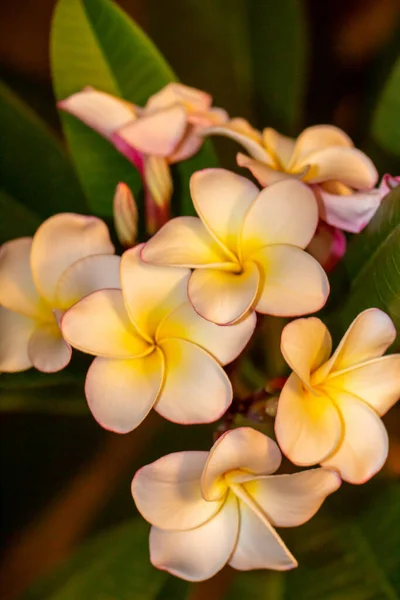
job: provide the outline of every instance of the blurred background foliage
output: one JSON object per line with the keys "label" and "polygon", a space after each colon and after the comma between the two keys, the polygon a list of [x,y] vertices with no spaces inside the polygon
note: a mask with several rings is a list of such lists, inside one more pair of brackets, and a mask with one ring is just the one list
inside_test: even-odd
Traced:
{"label": "blurred background foliage", "polygon": [[[332,2],[305,0],[119,0],[117,4],[133,18],[133,22],[106,0],[61,0],[55,17],[50,44],[50,29],[55,0],[3,2],[0,7],[0,242],[22,235],[32,235],[43,218],[60,211],[94,212],[110,221],[112,193],[117,182],[124,179],[137,193],[140,181],[132,167],[101,138],[68,115],[57,115],[56,100],[90,84],[140,104],[174,77],[213,94],[215,105],[225,107],[231,116],[244,116],[256,127],[272,126],[293,137],[308,124],[333,123],[346,130],[358,145],[370,154],[381,173],[400,174],[400,7],[398,0],[336,0]],[[119,437],[100,429],[90,416],[83,395],[83,374],[89,360],[76,355],[68,371],[50,377],[36,372],[0,378],[1,463],[3,559],[0,577],[0,597],[11,600],[24,592],[26,600],[177,600],[227,597],[250,600],[273,598],[289,600],[393,600],[400,597],[400,492],[395,480],[400,474],[400,409],[394,409],[385,422],[391,434],[391,453],[383,474],[362,488],[344,487],[312,522],[285,536],[302,565],[296,572],[240,575],[232,582],[229,570],[214,581],[193,587],[155,571],[147,560],[147,525],[136,519],[129,488],[135,468],[173,450],[210,448],[212,427],[183,428],[152,418],[132,434]],[[400,187],[388,198],[366,230],[350,242],[348,255],[332,275],[333,293],[325,313],[338,338],[359,310],[376,305],[389,312],[400,328]],[[213,146],[208,142],[198,156],[177,167],[174,175],[176,212],[192,212],[187,183],[193,170],[218,163]],[[221,165],[235,168],[236,144],[220,138],[214,142]],[[271,376],[276,374],[279,361],[269,348],[262,367]],[[53,575],[53,568],[74,553],[75,547],[91,534],[99,534]],[[276,342],[280,325],[266,322],[264,332]],[[51,572],[47,579],[32,587],[33,581]],[[142,33],[141,28],[153,40],[160,54]]]}

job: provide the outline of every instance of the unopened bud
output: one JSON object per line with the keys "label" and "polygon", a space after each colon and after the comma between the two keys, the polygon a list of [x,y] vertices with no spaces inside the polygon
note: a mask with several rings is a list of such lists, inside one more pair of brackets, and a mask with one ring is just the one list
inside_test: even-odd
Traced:
{"label": "unopened bud", "polygon": [[144,184],[146,188],[146,224],[147,232],[152,235],[166,223],[170,216],[170,202],[173,190],[173,184],[169,165],[165,158],[154,156],[147,156],[145,161],[144,172]]}
{"label": "unopened bud", "polygon": [[128,186],[124,183],[120,182],[117,186],[114,196],[113,205],[114,223],[116,232],[121,245],[127,248],[134,246],[137,237],[138,223],[138,210],[132,193]]}

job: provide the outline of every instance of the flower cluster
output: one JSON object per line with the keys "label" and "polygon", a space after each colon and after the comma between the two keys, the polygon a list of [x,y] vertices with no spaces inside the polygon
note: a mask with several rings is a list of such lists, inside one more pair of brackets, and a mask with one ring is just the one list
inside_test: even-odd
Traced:
{"label": "flower cluster", "polygon": [[[365,482],[381,469],[387,456],[388,438],[381,418],[400,397],[400,354],[382,356],[397,336],[390,317],[375,307],[357,316],[334,353],[328,328],[312,314],[323,307],[330,293],[326,271],[345,251],[343,231],[358,232],[369,222],[388,190],[400,181],[386,175],[377,189],[377,171],[368,157],[354,147],[348,136],[333,126],[308,127],[295,142],[268,128],[261,133],[241,119],[229,120],[224,110],[213,108],[210,95],[179,84],[170,84],[140,108],[90,87],[64,100],[60,106],[103,135],[139,169],[145,186],[148,231],[154,236],[137,246],[138,212],[128,186],[120,182],[114,198],[115,229],[126,252],[116,257],[106,224],[97,218],[71,214],[59,214],[45,221],[32,238],[22,238],[3,244],[0,253],[0,372],[20,372],[33,366],[43,372],[55,372],[69,364],[72,347],[95,357],[86,376],[85,393],[93,417],[105,428],[122,434],[136,429],[152,408],[167,420],[186,425],[215,422],[225,414],[233,400],[232,384],[223,367],[241,355],[254,335],[258,313],[283,317],[302,317],[288,323],[281,334],[281,351],[292,372],[280,391],[275,422],[276,442],[253,428],[241,427],[225,432],[208,452],[183,451],[166,456],[139,470],[132,483],[132,494],[140,513],[151,523],[150,552],[153,564],[189,581],[207,580],[227,564],[239,570],[264,569],[287,570],[298,564],[274,528],[298,526],[313,517],[327,496],[339,488],[342,479],[356,485]],[[223,169],[207,169],[193,174],[190,185],[197,216],[168,219],[172,184],[168,165],[197,153],[206,135],[229,136],[245,147],[250,156],[238,154],[238,165],[248,167],[263,189],[243,177]],[[282,452],[296,465],[316,467],[289,475],[277,474]]]}

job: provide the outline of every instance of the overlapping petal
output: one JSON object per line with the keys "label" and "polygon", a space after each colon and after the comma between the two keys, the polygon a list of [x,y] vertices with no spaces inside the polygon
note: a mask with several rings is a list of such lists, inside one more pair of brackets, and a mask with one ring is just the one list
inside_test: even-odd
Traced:
{"label": "overlapping petal", "polygon": [[219,135],[230,138],[238,143],[247,150],[251,157],[268,165],[273,166],[273,161],[268,152],[263,147],[261,141],[261,133],[251,127],[248,123],[241,119],[234,119],[226,124],[207,128],[203,130],[202,134],[206,136],[213,135]]}
{"label": "overlapping petal", "polygon": [[363,192],[357,192],[347,195],[331,194],[319,186],[317,189],[317,194],[320,204],[320,208],[321,218],[329,224],[340,229],[354,233],[359,233],[370,221],[379,207],[383,195],[379,189],[374,189]]}
{"label": "overlapping petal", "polygon": [[212,101],[212,97],[207,93],[201,90],[178,83],[173,82],[168,84],[158,92],[150,97],[146,104],[146,112],[151,112],[180,103],[192,110],[206,111],[211,107]]}
{"label": "overlapping petal", "polygon": [[262,137],[264,145],[273,156],[278,166],[287,167],[289,164],[295,148],[295,142],[293,139],[278,133],[277,131],[271,128],[265,128],[262,133]]}
{"label": "overlapping petal", "polygon": [[56,372],[67,366],[70,361],[72,353],[71,347],[63,338],[55,317],[53,323],[40,323],[30,337],[28,345],[28,354],[33,366],[37,369],[43,372],[50,373]]}
{"label": "overlapping petal", "polygon": [[[265,187],[274,183],[292,178],[297,179],[301,179],[301,174],[299,175],[289,174],[285,172],[276,170],[271,166],[266,164],[260,160],[255,159],[241,153],[237,153],[236,159],[238,166],[249,169],[252,174],[261,186]],[[304,174],[308,169],[308,168],[304,170]]]}
{"label": "overlapping petal", "polygon": [[344,184],[356,189],[365,189],[372,188],[376,183],[378,176],[376,169],[371,160],[363,153],[359,150],[354,148],[338,147],[329,147],[308,155],[296,163],[299,170],[308,165],[311,167],[304,179],[306,181],[310,183],[318,183],[333,180],[338,180]]}
{"label": "overlapping petal", "polygon": [[36,320],[26,316],[9,310],[0,305],[0,372],[18,372],[23,371],[32,367],[32,363],[28,353],[28,346],[30,338],[37,325]]}
{"label": "overlapping petal", "polygon": [[288,166],[292,168],[300,162],[307,162],[307,157],[317,151],[334,146],[334,147],[353,148],[353,142],[345,132],[335,126],[329,125],[317,125],[306,128],[297,138],[290,162]]}

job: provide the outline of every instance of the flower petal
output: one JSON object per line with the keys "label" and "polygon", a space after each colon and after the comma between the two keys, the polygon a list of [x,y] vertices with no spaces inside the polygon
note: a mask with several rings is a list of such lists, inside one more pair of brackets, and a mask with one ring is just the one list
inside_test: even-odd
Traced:
{"label": "flower petal", "polygon": [[152,527],[150,534],[150,556],[152,564],[159,569],[165,570],[174,575],[189,581],[200,581],[208,579],[220,571],[227,562],[235,546],[238,534],[239,524],[239,513],[236,499],[232,494],[225,502],[222,508],[216,515],[203,525],[188,531],[165,531]]}
{"label": "flower petal", "polygon": [[127,433],[133,430],[143,421],[156,401],[163,381],[163,360],[160,352],[156,351],[146,356],[125,360],[104,358],[100,357],[95,359],[88,371],[85,386],[85,392],[89,407],[96,421],[104,428],[118,433]]}
{"label": "flower petal", "polygon": [[364,153],[359,150],[354,148],[338,147],[331,147],[316,152],[309,155],[296,164],[299,170],[310,164],[310,169],[304,179],[306,181],[310,183],[318,183],[333,180],[338,180],[342,183],[356,189],[367,189],[373,187],[376,183],[378,178],[378,174],[375,167],[372,162]]}
{"label": "flower petal", "polygon": [[274,527],[293,527],[301,525],[306,522],[314,516],[328,495],[337,490],[341,484],[341,480],[336,472],[326,469],[316,468],[288,475],[278,475],[268,476],[243,484],[243,488],[259,506]]}
{"label": "flower petal", "polygon": [[120,271],[120,257],[113,255],[93,255],[78,260],[65,270],[58,282],[56,292],[57,302],[57,306],[61,306],[67,309],[84,297],[96,291],[103,289],[116,289],[121,287],[119,271]]}
{"label": "flower petal", "polygon": [[262,190],[258,197],[247,213],[243,227],[241,245],[243,254],[247,257],[254,251],[267,245],[280,244],[288,244],[304,248],[309,244],[315,232],[318,221],[318,207],[312,191],[300,181],[286,179]]}
{"label": "flower petal", "polygon": [[343,433],[341,420],[337,408],[328,396],[321,394],[315,395],[304,390],[302,383],[296,374],[291,374],[280,395],[275,423],[275,430],[276,438],[282,451],[294,464],[304,466],[317,464],[325,459],[338,447]]}
{"label": "flower petal", "polygon": [[367,404],[350,394],[335,392],[334,399],[344,422],[344,437],[336,452],[323,462],[323,466],[334,468],[338,470],[343,480],[355,484],[360,484],[364,483],[374,476],[382,467],[387,458],[388,450],[388,437],[387,432],[379,416]]}
{"label": "flower petal", "polygon": [[66,312],[61,321],[61,329],[64,337],[73,347],[90,354],[114,358],[131,358],[148,352],[151,347],[138,333],[131,322],[125,308],[121,290],[114,290],[108,289],[97,291],[85,297]]}
{"label": "flower petal", "polygon": [[274,472],[279,468],[281,461],[281,453],[276,443],[271,439],[255,429],[244,427],[230,430],[222,435],[211,448],[209,456],[203,472],[201,484],[204,497],[208,500],[216,500],[222,497],[226,490],[225,474],[236,469],[243,469],[248,472],[258,475],[267,475]]}
{"label": "flower petal", "polygon": [[329,125],[315,125],[307,128],[298,136],[289,166],[289,168],[294,168],[298,163],[306,161],[309,155],[324,148],[337,147],[342,147],[353,148],[353,142],[345,132],[335,126]]}
{"label": "flower petal", "polygon": [[254,262],[248,261],[241,273],[233,273],[215,269],[199,269],[194,271],[189,279],[188,290],[189,299],[194,308],[204,319],[222,325],[230,325],[245,315],[254,305],[260,285],[260,273]]}
{"label": "flower petal", "polygon": [[258,301],[255,308],[259,312],[276,316],[298,316],[314,312],[323,307],[329,294],[329,282],[324,270],[314,258],[299,248],[287,245],[276,245],[265,247],[254,253],[252,257],[261,270],[263,283]]}
{"label": "flower petal", "polygon": [[201,474],[208,456],[208,452],[184,451],[167,455],[154,462],[139,469],[132,482],[132,494],[139,511],[146,521],[161,529],[182,531],[195,528],[206,522],[216,514],[221,507],[221,502],[209,502],[204,499],[201,492],[200,482]]}
{"label": "flower petal", "polygon": [[139,245],[124,253],[121,260],[121,281],[126,308],[132,320],[136,325],[143,336],[152,342],[158,327],[165,317],[179,306],[187,301],[187,288],[190,275],[190,270],[186,268],[179,268],[167,266],[157,266],[146,263],[139,257],[144,245]]}
{"label": "flower petal", "polygon": [[309,245],[307,247],[307,252],[318,261],[327,273],[333,269],[343,257],[346,252],[347,246],[347,242],[346,237],[340,229],[333,227],[322,221],[320,221],[315,234]]}
{"label": "flower petal", "polygon": [[211,235],[199,218],[187,216],[188,217],[178,217],[169,221],[144,245],[142,252],[143,261],[159,265],[169,265],[196,268],[216,265],[222,267],[229,257]]}
{"label": "flower petal", "polygon": [[220,326],[204,319],[194,310],[191,304],[187,302],[168,315],[161,325],[157,332],[157,340],[168,338],[176,338],[183,339],[196,344],[211,354],[223,365],[230,363],[241,353],[253,334],[256,323],[256,314],[253,312],[235,324],[228,326]]}
{"label": "flower petal", "polygon": [[47,219],[38,229],[33,239],[31,254],[31,265],[33,277],[38,290],[54,309],[56,305],[56,289],[58,281],[65,270],[76,261],[84,257],[96,254],[113,254],[114,250],[106,224],[98,218],[68,213],[61,213]]}
{"label": "flower petal", "polygon": [[148,112],[165,108],[173,104],[181,103],[189,109],[201,111],[206,111],[211,107],[212,101],[211,95],[198,89],[174,82],[168,83],[168,84],[158,92],[150,97],[146,104],[145,111]]}
{"label": "flower petal", "polygon": [[31,335],[28,346],[28,354],[34,367],[40,371],[48,373],[53,373],[61,370],[69,364],[71,358],[72,352],[71,346],[64,340],[55,318],[53,323],[39,325]]}
{"label": "flower petal", "polygon": [[277,131],[272,128],[265,128],[262,133],[264,145],[270,152],[273,156],[279,167],[285,168],[290,162],[295,146],[295,141],[291,138],[278,133]]}
{"label": "flower petal", "polygon": [[123,100],[106,93],[88,87],[70,96],[64,100],[58,103],[58,107],[83,121],[86,125],[105,137],[110,137],[113,132],[136,118],[134,106]]}
{"label": "flower petal", "polygon": [[320,208],[321,218],[329,224],[348,232],[358,233],[367,225],[374,215],[378,208],[382,199],[382,195],[379,189],[375,189],[364,192],[358,192],[348,195],[341,195],[328,193],[322,187],[318,186],[316,193],[320,203]]}
{"label": "flower petal", "polygon": [[238,253],[238,245],[245,215],[259,194],[259,189],[250,180],[224,169],[205,169],[196,173],[191,177],[190,184],[191,193],[196,211],[212,235],[236,257]]}
{"label": "flower petal", "polygon": [[241,119],[235,119],[225,124],[207,128],[206,128],[201,132],[205,136],[220,135],[232,139],[241,145],[254,158],[269,165],[273,165],[273,162],[267,151],[263,148],[261,134],[250,126],[247,122]]}
{"label": "flower petal", "polygon": [[32,364],[27,352],[29,340],[37,325],[36,320],[14,312],[0,306],[0,372],[19,372],[31,368]]}
{"label": "flower petal", "polygon": [[170,164],[174,164],[188,159],[196,154],[200,149],[204,142],[203,136],[202,138],[197,133],[199,129],[195,126],[189,125],[184,136],[181,141],[178,145],[173,153],[169,155],[168,160]]}
{"label": "flower petal", "polygon": [[165,339],[158,344],[164,354],[165,364],[165,378],[163,388],[155,408],[159,414],[170,421],[185,424],[207,423],[215,421],[223,415],[232,402],[232,388],[228,377],[217,361],[201,348],[185,340],[173,339]]}
{"label": "flower petal", "polygon": [[298,174],[292,174],[277,170],[261,161],[247,156],[241,153],[237,153],[236,158],[238,166],[249,169],[252,174],[261,186],[265,187],[283,180],[292,179],[296,180],[301,179],[302,173]]}

